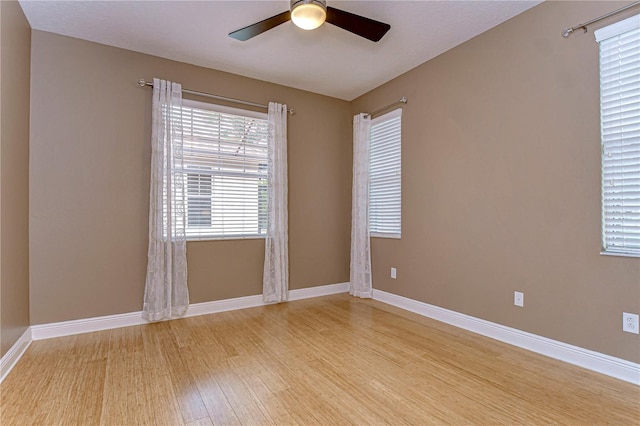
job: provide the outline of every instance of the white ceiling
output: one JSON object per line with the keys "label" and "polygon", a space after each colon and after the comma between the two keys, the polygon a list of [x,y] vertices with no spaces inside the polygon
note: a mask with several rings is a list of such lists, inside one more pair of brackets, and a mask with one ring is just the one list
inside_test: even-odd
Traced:
{"label": "white ceiling", "polygon": [[224,71],[314,92],[346,100],[351,100],[471,38],[542,2],[540,1],[403,1],[327,0],[330,6],[391,24],[391,29],[380,42],[375,43],[326,23],[315,31],[304,31],[288,22],[245,42],[230,39],[227,33],[288,10],[289,0],[237,1],[45,1],[20,0],[21,5],[32,28],[96,42]]}

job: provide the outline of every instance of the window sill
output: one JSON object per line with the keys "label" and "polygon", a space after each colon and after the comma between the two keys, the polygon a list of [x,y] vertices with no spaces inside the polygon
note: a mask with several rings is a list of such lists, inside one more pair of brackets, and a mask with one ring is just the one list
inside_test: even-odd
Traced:
{"label": "window sill", "polygon": [[258,240],[262,239],[263,240],[267,237],[264,235],[257,236],[235,236],[217,237],[213,237],[191,238],[187,237],[186,240],[188,242],[198,242],[215,241],[238,240]]}
{"label": "window sill", "polygon": [[622,257],[636,258],[640,258],[640,253],[636,254],[637,253],[627,253],[617,252],[605,251],[601,251],[600,254],[601,255],[607,256]]}
{"label": "window sill", "polygon": [[395,234],[375,233],[370,233],[370,237],[377,238],[399,239],[401,239],[401,234]]}

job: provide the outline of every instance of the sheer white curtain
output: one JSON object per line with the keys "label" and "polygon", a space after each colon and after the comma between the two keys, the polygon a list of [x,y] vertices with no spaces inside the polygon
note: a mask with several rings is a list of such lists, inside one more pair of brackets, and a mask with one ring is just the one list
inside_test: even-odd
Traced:
{"label": "sheer white curtain", "polygon": [[151,322],[185,315],[189,303],[187,283],[186,241],[185,233],[186,217],[184,184],[182,172],[183,168],[182,110],[182,85],[154,78],[152,112],[152,146],[150,194],[148,262],[144,298],[143,317]]}
{"label": "sheer white curtain", "polygon": [[269,131],[267,172],[268,176],[267,234],[265,242],[265,257],[263,281],[263,300],[268,303],[286,301],[288,297],[289,268],[288,263],[288,194],[287,171],[287,105],[270,102],[268,111]]}
{"label": "sheer white curtain", "polygon": [[370,249],[369,220],[369,162],[371,121],[369,116],[364,114],[354,115],[353,152],[352,214],[351,245],[350,278],[350,286],[349,293],[354,296],[364,298],[372,298],[371,262]]}

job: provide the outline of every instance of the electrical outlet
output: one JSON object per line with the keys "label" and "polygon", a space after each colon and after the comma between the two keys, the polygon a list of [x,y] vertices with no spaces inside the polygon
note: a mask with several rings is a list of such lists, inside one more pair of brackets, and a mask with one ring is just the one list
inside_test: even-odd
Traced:
{"label": "electrical outlet", "polygon": [[395,267],[391,267],[391,271],[390,275],[392,279],[396,279],[397,273],[397,271]]}
{"label": "electrical outlet", "polygon": [[521,292],[515,291],[514,294],[514,305],[516,306],[523,307],[524,305],[524,294]]}
{"label": "electrical outlet", "polygon": [[639,315],[630,313],[623,312],[623,331],[632,333],[636,334],[640,334],[639,331]]}

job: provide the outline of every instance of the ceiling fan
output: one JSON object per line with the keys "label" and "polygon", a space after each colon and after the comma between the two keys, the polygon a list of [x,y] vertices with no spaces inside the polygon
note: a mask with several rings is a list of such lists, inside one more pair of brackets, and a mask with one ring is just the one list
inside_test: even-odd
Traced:
{"label": "ceiling fan", "polygon": [[241,41],[245,41],[290,20],[297,26],[306,30],[312,30],[327,22],[350,32],[375,42],[379,41],[386,33],[390,29],[390,25],[361,16],[327,6],[325,0],[291,0],[290,11],[286,11],[259,22],[229,33],[230,37]]}

